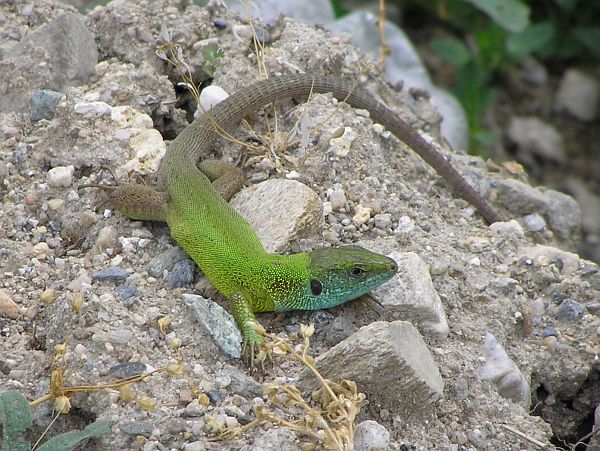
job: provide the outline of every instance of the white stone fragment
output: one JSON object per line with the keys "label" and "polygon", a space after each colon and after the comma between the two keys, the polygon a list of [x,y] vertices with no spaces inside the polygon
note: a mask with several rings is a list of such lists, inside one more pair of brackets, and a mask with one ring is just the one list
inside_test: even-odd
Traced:
{"label": "white stone fragment", "polygon": [[90,102],[82,102],[75,104],[74,109],[76,113],[84,115],[86,117],[90,117],[107,115],[111,114],[112,108],[111,106],[104,102],[98,101],[94,101]]}
{"label": "white stone fragment", "polygon": [[69,187],[72,183],[72,177],[75,168],[71,165],[65,167],[61,166],[55,167],[49,170],[46,177],[47,182],[50,187]]}

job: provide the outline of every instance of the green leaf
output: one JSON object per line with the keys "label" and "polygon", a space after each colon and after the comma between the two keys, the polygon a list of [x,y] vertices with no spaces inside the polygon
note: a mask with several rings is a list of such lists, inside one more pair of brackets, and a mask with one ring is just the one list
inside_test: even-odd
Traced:
{"label": "green leaf", "polygon": [[581,26],[573,28],[573,35],[577,41],[585,46],[595,57],[600,58],[600,47],[598,44],[600,41],[600,26]]}
{"label": "green leaf", "polygon": [[506,55],[505,47],[506,31],[494,24],[483,30],[477,30],[474,34],[474,39],[478,49],[475,59],[477,64],[481,66],[484,71],[494,71],[500,66],[505,59]]}
{"label": "green leaf", "polygon": [[497,25],[510,32],[515,33],[524,30],[530,23],[529,19],[530,9],[525,3],[519,0],[462,0],[471,4],[488,15]]}
{"label": "green leaf", "polygon": [[28,401],[23,394],[14,391],[0,393],[0,425],[2,426],[3,438],[0,449],[4,451],[29,451],[30,447],[29,443],[21,439],[19,435],[32,425],[31,413]]}
{"label": "green leaf", "polygon": [[70,450],[83,441],[92,438],[99,438],[109,432],[114,421],[108,420],[98,420],[89,425],[82,431],[72,431],[61,434],[52,438],[36,449],[39,451],[63,451]]}
{"label": "green leaf", "polygon": [[454,38],[441,38],[433,41],[432,46],[436,53],[451,64],[457,67],[460,67],[467,63],[471,57],[468,49],[462,42]]}
{"label": "green leaf", "polygon": [[555,35],[555,30],[553,24],[549,22],[540,22],[530,26],[521,32],[508,36],[506,43],[506,48],[512,56],[518,59],[522,59],[532,53],[546,48]]}

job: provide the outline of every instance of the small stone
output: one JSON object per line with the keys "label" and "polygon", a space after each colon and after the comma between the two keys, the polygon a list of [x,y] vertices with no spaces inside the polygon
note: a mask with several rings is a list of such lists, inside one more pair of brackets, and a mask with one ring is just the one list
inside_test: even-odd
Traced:
{"label": "small stone", "polygon": [[544,230],[546,226],[546,223],[543,217],[537,213],[533,213],[523,217],[523,221],[525,228],[528,232],[539,232]]}
{"label": "small stone", "polygon": [[198,112],[201,116],[204,112],[208,111],[216,105],[226,99],[229,95],[224,89],[218,86],[214,85],[210,85],[203,89],[200,94],[200,100],[199,98],[200,106]]}
{"label": "small stone", "polygon": [[174,246],[156,256],[148,263],[147,268],[148,274],[157,278],[162,277],[165,270],[170,271],[174,266],[178,262],[185,259],[189,259],[189,257],[181,247],[177,246]]}
{"label": "small stone", "polygon": [[241,371],[238,368],[231,365],[225,365],[219,374],[219,376],[228,378],[229,382],[227,387],[228,393],[231,393],[246,397],[251,396],[262,396],[262,386],[255,379]]}
{"label": "small stone", "polygon": [[115,365],[111,367],[108,371],[108,375],[120,379],[124,379],[137,376],[147,372],[151,371],[151,367],[146,364],[141,362],[132,361],[119,364]]}
{"label": "small stone", "polygon": [[390,433],[385,427],[374,421],[370,420],[366,420],[358,424],[355,431],[354,444],[357,451],[372,451],[385,450],[389,449],[390,439]]}
{"label": "small stone", "polygon": [[176,288],[180,288],[191,285],[193,283],[194,277],[195,263],[191,259],[187,258],[188,259],[181,260],[176,263],[165,279],[165,280],[171,287]]}
{"label": "small stone", "polygon": [[220,30],[227,28],[228,25],[229,27],[229,23],[228,21],[224,19],[217,18],[213,20],[213,25],[218,29],[222,29]]}
{"label": "small stone", "polygon": [[132,272],[131,270],[126,270],[116,266],[110,266],[110,267],[92,274],[92,280],[99,281],[109,281],[117,283],[125,281],[126,279]]}
{"label": "small stone", "polygon": [[558,332],[555,327],[550,326],[546,326],[544,329],[543,334],[544,337],[553,336],[558,337]]}
{"label": "small stone", "polygon": [[525,183],[515,179],[505,179],[497,182],[498,199],[512,214],[523,215],[533,213],[539,211],[546,211],[547,207],[547,201],[541,191]]}
{"label": "small stone", "polygon": [[551,350],[555,350],[557,346],[558,342],[558,340],[556,336],[547,336],[542,339],[542,345],[547,348]]}
{"label": "small stone", "polygon": [[381,214],[376,214],[374,217],[374,221],[375,227],[382,230],[386,230],[391,228],[392,226],[392,222],[391,215],[386,213],[379,213]]}
{"label": "small stone", "polygon": [[44,119],[49,120],[53,118],[58,104],[62,95],[61,93],[51,90],[46,89],[37,91],[32,95],[30,107],[31,109],[30,116],[32,121],[35,122]]}
{"label": "small stone", "polygon": [[524,232],[520,224],[515,220],[511,220],[504,222],[502,221],[494,223],[489,226],[490,231],[494,234],[501,237],[506,238],[521,238],[524,236]]}
{"label": "small stone", "polygon": [[72,165],[65,167],[61,166],[52,168],[48,171],[46,179],[49,186],[54,187],[67,187],[71,186],[74,167]]}
{"label": "small stone", "polygon": [[185,416],[190,417],[200,417],[204,415],[209,409],[209,407],[201,405],[198,399],[195,399],[185,407]]}
{"label": "small stone", "polygon": [[0,292],[0,317],[15,319],[22,315],[24,311],[20,306],[13,301],[8,291],[2,289]]}
{"label": "small stone", "polygon": [[322,329],[321,334],[329,346],[334,346],[349,337],[359,329],[352,323],[352,322],[345,318],[338,315],[335,319]]}
{"label": "small stone", "polygon": [[516,143],[522,152],[531,152],[547,160],[562,163],[565,159],[565,147],[562,136],[555,128],[536,117],[524,117],[512,116],[508,130],[508,135],[511,140]]}
{"label": "small stone", "polygon": [[565,299],[559,306],[557,315],[556,316],[558,320],[565,322],[578,322],[587,311],[585,305],[573,300],[569,299]]}
{"label": "small stone", "polygon": [[576,69],[570,69],[566,71],[561,80],[556,95],[556,109],[560,111],[565,111],[577,118],[583,121],[592,121],[596,116],[598,105],[599,92],[596,79]]}
{"label": "small stone", "polygon": [[116,228],[111,225],[102,228],[98,233],[94,246],[95,249],[100,250],[104,250],[108,248],[114,247],[118,242],[118,236]]}
{"label": "small stone", "polygon": [[125,422],[119,423],[119,429],[127,435],[132,436],[143,436],[148,438],[152,435],[153,427],[151,423],[143,421],[135,421],[131,422]]}
{"label": "small stone", "polygon": [[335,319],[334,315],[327,311],[323,310],[317,310],[310,313],[310,323],[314,324],[315,330],[318,332],[329,324]]}
{"label": "small stone", "polygon": [[370,219],[371,215],[371,208],[365,207],[360,204],[356,206],[354,215],[352,218],[352,222],[356,227],[366,223]]}
{"label": "small stone", "polygon": [[342,188],[335,188],[329,197],[329,201],[331,202],[331,206],[334,211],[338,211],[347,206],[347,200],[345,192]]}
{"label": "small stone", "polygon": [[196,320],[205,330],[211,337],[217,346],[228,356],[232,358],[240,358],[241,354],[241,346],[242,338],[233,316],[216,303],[200,296],[188,294],[183,294],[182,299]]}
{"label": "small stone", "polygon": [[46,304],[49,304],[53,302],[57,298],[59,294],[57,290],[53,288],[49,288],[45,290],[40,294],[40,302],[42,302]]}
{"label": "small stone", "polygon": [[410,217],[406,216],[399,217],[398,226],[394,229],[394,235],[408,235],[414,231],[415,225],[414,221]]}
{"label": "small stone", "polygon": [[50,248],[46,242],[40,242],[33,246],[33,252],[36,258],[40,259],[41,260],[45,259],[50,251]]}
{"label": "small stone", "polygon": [[86,117],[94,117],[106,115],[110,115],[112,110],[111,106],[104,102],[95,101],[93,102],[82,102],[75,104],[74,109],[76,113],[84,115]]}
{"label": "small stone", "polygon": [[135,295],[136,290],[135,286],[129,285],[124,284],[117,287],[116,290],[117,294],[119,295],[121,299],[125,300],[129,299]]}

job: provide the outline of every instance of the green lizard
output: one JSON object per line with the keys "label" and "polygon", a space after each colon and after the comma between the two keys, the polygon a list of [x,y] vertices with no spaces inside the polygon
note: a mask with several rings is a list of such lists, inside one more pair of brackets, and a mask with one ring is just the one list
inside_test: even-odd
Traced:
{"label": "green lizard", "polygon": [[228,299],[235,319],[253,356],[255,346],[263,340],[258,331],[254,312],[322,309],[335,306],[359,297],[392,278],[398,269],[394,260],[355,246],[317,249],[309,253],[282,255],[266,253],[253,228],[226,202],[244,182],[242,171],[219,161],[205,160],[197,167],[197,159],[208,151],[221,130],[236,125],[245,117],[271,102],[290,97],[306,97],[313,92],[320,93],[331,92],[337,99],[344,100],[354,107],[368,110],[374,120],[384,125],[428,162],[467,200],[473,204],[489,223],[500,219],[496,213],[433,146],[428,143],[409,125],[370,95],[346,86],[341,80],[308,75],[290,75],[271,78],[252,85],[230,96],[183,130],[172,143],[160,166],[158,189],[142,185],[123,185],[110,188],[108,201],[123,214],[134,219],[165,221],[173,238],[199,266],[213,286]]}

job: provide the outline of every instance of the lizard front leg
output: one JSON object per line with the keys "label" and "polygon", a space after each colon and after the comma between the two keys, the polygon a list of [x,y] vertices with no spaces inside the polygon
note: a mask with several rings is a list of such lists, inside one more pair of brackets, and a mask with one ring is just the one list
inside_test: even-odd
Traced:
{"label": "lizard front leg", "polygon": [[[244,352],[249,356],[251,365],[254,366],[254,362],[255,356],[260,355],[259,347],[264,341],[263,337],[258,331],[263,328],[256,319],[249,302],[245,296],[239,292],[235,292],[229,298],[229,302],[232,313],[241,332],[243,337],[244,348]],[[257,363],[262,364],[260,356]]]}

